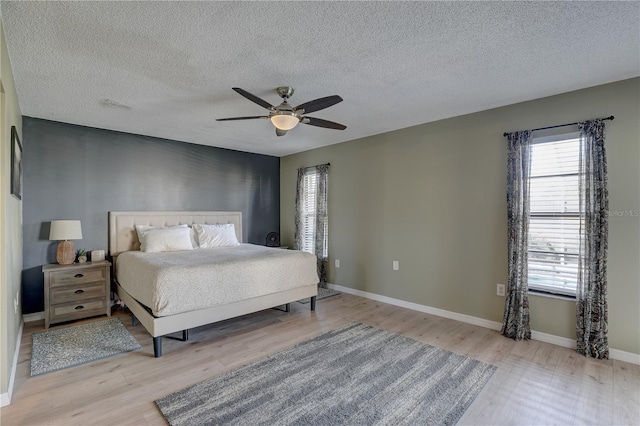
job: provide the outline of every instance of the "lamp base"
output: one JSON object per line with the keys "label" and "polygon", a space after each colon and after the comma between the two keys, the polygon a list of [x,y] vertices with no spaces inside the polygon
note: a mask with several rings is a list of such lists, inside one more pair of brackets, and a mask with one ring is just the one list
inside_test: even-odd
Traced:
{"label": "lamp base", "polygon": [[66,240],[67,241],[62,241],[58,244],[56,255],[56,259],[59,264],[66,265],[73,264],[75,260],[76,255],[74,242],[70,241]]}

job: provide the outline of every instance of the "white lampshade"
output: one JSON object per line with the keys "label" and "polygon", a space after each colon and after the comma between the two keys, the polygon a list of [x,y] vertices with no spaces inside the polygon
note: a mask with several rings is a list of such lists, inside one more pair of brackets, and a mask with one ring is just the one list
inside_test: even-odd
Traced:
{"label": "white lampshade", "polygon": [[290,130],[294,128],[299,123],[299,119],[296,116],[284,114],[277,114],[279,115],[274,115],[270,117],[272,124],[277,128],[281,130]]}
{"label": "white lampshade", "polygon": [[49,240],[77,240],[82,239],[81,221],[77,220],[52,220],[50,230]]}

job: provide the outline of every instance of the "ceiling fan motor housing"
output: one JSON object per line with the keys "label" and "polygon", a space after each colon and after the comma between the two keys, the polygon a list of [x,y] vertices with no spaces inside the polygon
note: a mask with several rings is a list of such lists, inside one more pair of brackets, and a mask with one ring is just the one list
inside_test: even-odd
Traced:
{"label": "ceiling fan motor housing", "polygon": [[279,96],[285,99],[285,100],[293,95],[294,91],[294,88],[287,86],[281,86],[276,89],[276,90]]}

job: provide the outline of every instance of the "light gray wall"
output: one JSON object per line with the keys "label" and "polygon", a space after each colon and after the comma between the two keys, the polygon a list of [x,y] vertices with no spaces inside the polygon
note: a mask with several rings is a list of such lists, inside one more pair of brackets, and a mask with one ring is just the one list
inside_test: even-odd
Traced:
{"label": "light gray wall", "polygon": [[[20,329],[21,319],[20,286],[20,276],[22,268],[22,237],[21,226],[22,202],[10,194],[11,168],[11,127],[15,126],[22,142],[22,118],[14,85],[12,70],[2,28],[2,24],[0,20],[0,93],[1,112],[0,135],[0,349],[0,391],[2,403],[8,403],[8,388],[13,360]],[[17,308],[13,305],[16,298],[18,302]]]}
{"label": "light gray wall", "polygon": [[55,262],[55,242],[48,241],[49,221],[59,219],[80,219],[82,224],[83,239],[75,242],[77,248],[108,250],[107,220],[109,211],[162,210],[224,210],[243,211],[243,239],[247,242],[264,244],[267,233],[279,230],[279,158],[73,125],[25,117],[23,127],[25,143],[24,158],[24,262],[23,281],[25,313],[43,311],[43,280],[41,265]]}
{"label": "light gray wall", "polygon": [[[614,115],[616,120],[607,123],[606,145],[609,171],[610,210],[617,214],[610,217],[609,261],[609,335],[612,348],[640,354],[640,219],[636,214],[640,210],[640,78],[619,82],[417,126],[288,156],[281,159],[281,225],[283,244],[293,244],[294,203],[297,167],[329,162],[329,281],[344,286],[498,322],[502,321],[504,297],[496,296],[496,284],[507,282],[506,167],[507,151],[503,132],[527,129]],[[575,339],[575,302],[531,296],[531,325],[534,330],[568,338]],[[400,271],[392,271],[392,260],[400,260]],[[334,269],[334,259],[341,259],[341,269]]]}

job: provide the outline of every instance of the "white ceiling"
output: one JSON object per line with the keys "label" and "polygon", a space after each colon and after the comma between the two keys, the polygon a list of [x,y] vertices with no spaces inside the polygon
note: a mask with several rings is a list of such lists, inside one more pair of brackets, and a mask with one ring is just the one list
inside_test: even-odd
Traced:
{"label": "white ceiling", "polygon": [[[21,111],[26,116],[264,154],[280,156],[428,122],[628,78],[640,76],[640,2],[172,2],[2,2],[0,8]],[[301,125],[279,138],[268,120],[216,122],[214,118],[261,115],[269,112],[230,90],[238,86],[276,105],[280,100],[274,89],[282,84],[295,87],[292,105],[337,93],[345,102],[310,115],[348,125],[341,131]]]}

